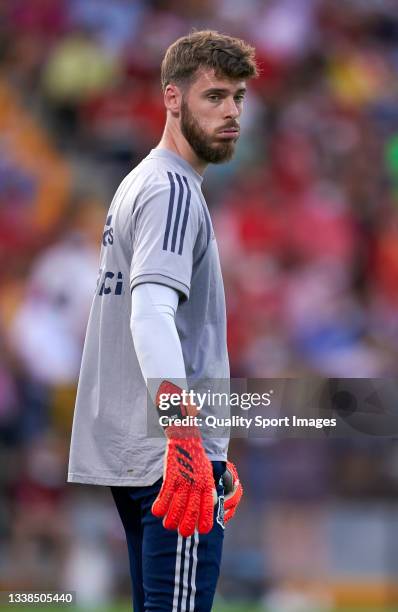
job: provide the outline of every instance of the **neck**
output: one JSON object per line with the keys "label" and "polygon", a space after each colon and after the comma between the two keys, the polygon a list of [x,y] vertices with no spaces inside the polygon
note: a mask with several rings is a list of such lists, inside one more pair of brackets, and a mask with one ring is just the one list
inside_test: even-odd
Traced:
{"label": "neck", "polygon": [[168,119],[166,122],[165,128],[161,139],[156,148],[168,149],[177,154],[191,165],[195,171],[202,175],[207,167],[207,163],[200,159],[196,154],[177,126],[173,125]]}

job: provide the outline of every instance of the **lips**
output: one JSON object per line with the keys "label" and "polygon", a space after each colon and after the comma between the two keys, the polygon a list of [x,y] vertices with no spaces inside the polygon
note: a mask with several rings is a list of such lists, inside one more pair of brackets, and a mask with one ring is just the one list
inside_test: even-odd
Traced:
{"label": "lips", "polygon": [[238,137],[240,132],[239,128],[222,128],[224,129],[218,131],[218,134],[227,137],[234,138]]}

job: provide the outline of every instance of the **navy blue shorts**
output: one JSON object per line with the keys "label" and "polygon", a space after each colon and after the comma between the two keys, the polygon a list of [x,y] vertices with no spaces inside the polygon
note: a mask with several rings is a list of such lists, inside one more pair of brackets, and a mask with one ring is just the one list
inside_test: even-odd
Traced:
{"label": "navy blue shorts", "polygon": [[213,471],[219,500],[215,507],[214,524],[210,533],[201,536],[196,532],[190,537],[184,538],[175,531],[167,530],[162,526],[162,519],[156,518],[151,512],[151,507],[161,487],[162,478],[150,487],[110,487],[126,533],[133,590],[133,604],[134,612],[210,612],[213,601],[220,570],[224,532],[224,490],[221,476],[225,470],[225,462],[213,462]]}

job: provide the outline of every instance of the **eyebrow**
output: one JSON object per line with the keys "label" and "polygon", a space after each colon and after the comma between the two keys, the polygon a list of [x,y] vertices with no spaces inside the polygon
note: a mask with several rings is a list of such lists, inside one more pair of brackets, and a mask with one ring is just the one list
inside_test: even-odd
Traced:
{"label": "eyebrow", "polygon": [[[212,93],[218,93],[227,94],[231,92],[228,88],[214,87],[208,89],[203,92],[205,96],[206,95]],[[235,95],[239,93],[246,93],[247,89],[246,87],[243,87],[238,89],[235,93]]]}

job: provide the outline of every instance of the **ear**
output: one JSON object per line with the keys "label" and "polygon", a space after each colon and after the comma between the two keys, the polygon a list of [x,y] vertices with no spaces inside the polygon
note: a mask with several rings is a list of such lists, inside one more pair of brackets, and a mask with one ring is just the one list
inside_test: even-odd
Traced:
{"label": "ear", "polygon": [[164,103],[167,110],[170,111],[173,116],[178,116],[180,112],[181,103],[182,99],[182,92],[178,86],[174,84],[167,84],[164,94]]}

